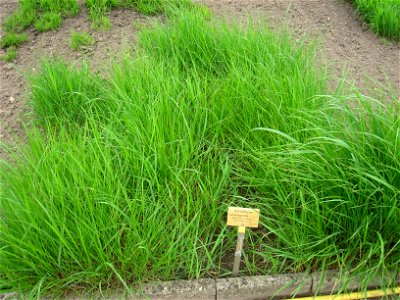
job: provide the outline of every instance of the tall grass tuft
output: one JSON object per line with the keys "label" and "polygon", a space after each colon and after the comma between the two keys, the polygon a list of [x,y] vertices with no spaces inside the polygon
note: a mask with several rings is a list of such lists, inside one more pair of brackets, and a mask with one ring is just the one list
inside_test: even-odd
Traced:
{"label": "tall grass tuft", "polygon": [[400,41],[400,0],[386,0],[382,1],[370,0],[353,0],[355,5],[357,9],[361,14],[367,23],[369,23],[373,31],[382,36],[395,40]]}
{"label": "tall grass tuft", "polygon": [[[348,96],[326,96],[327,74],[316,64],[313,44],[293,40],[286,32],[272,33],[265,24],[253,23],[243,27],[231,22],[207,21],[195,11],[174,14],[168,22],[142,31],[134,57],[126,56],[114,62],[104,74],[94,74],[89,65],[69,66],[60,60],[44,62],[41,71],[32,77],[32,103],[36,118],[27,133],[28,142],[14,153],[11,162],[1,164],[1,217],[0,290],[27,292],[32,296],[50,293],[60,295],[70,289],[86,288],[92,290],[133,285],[149,281],[228,275],[236,233],[225,226],[225,213],[229,205],[261,208],[261,228],[248,233],[242,274],[258,274],[337,269],[345,276],[363,275],[366,283],[374,275],[396,271],[400,261],[400,127],[398,103],[383,106],[379,102],[356,93]],[[393,284],[389,279],[383,285]]]}

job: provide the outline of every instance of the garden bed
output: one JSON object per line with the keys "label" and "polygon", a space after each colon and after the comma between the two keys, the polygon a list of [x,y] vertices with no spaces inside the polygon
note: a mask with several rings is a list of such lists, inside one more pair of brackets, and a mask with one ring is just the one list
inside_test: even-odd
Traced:
{"label": "garden bed", "polygon": [[351,89],[340,88],[332,92],[327,71],[322,65],[312,42],[292,36],[284,30],[272,32],[264,22],[226,22],[213,17],[205,8],[197,7],[171,10],[167,20],[159,20],[149,26],[140,26],[135,47],[129,48],[111,61],[92,64],[80,59],[77,65],[58,57],[44,60],[28,78],[30,88],[29,101],[33,115],[26,120],[25,142],[7,146],[8,159],[2,163],[2,215],[1,290],[27,292],[32,296],[50,293],[60,295],[73,289],[85,288],[90,290],[136,286],[150,281],[229,276],[236,233],[225,225],[226,208],[231,205],[261,209],[260,227],[248,233],[241,275],[304,272],[334,270],[364,277],[366,287],[370,278],[397,270],[399,261],[400,223],[399,203],[400,195],[399,115],[398,94],[386,89],[372,98]]}

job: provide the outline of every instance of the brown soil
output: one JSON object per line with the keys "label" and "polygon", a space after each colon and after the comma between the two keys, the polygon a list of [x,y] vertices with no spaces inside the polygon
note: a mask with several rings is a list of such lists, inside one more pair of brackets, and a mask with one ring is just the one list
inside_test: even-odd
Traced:
{"label": "brown soil", "polygon": [[[217,16],[223,16],[243,20],[249,15],[267,19],[273,29],[282,24],[287,24],[289,29],[298,37],[304,34],[316,38],[321,42],[320,50],[321,61],[328,61],[333,74],[339,77],[344,70],[348,70],[348,78],[355,81],[355,85],[365,92],[371,87],[381,84],[387,86],[391,85],[395,90],[400,91],[400,46],[376,36],[357,17],[351,4],[345,0],[196,0],[205,4],[212,9]],[[19,48],[17,60],[13,63],[7,63],[0,61],[0,141],[10,141],[11,137],[22,132],[19,120],[26,103],[27,85],[23,75],[27,72],[35,71],[42,57],[60,56],[73,63],[78,62],[84,57],[90,58],[95,65],[101,65],[125,46],[134,42],[137,31],[132,24],[146,21],[146,18],[131,10],[114,10],[110,16],[112,23],[112,30],[92,31],[87,16],[87,12],[83,9],[78,16],[65,20],[60,30],[40,34],[32,30],[28,30],[28,41]],[[96,42],[94,46],[87,49],[83,52],[76,52],[70,49],[69,45],[70,35],[73,30],[79,31],[83,30],[91,33],[95,38]],[[17,6],[16,2],[10,4],[10,0],[0,0],[0,24]],[[331,86],[335,86],[334,79]]]}

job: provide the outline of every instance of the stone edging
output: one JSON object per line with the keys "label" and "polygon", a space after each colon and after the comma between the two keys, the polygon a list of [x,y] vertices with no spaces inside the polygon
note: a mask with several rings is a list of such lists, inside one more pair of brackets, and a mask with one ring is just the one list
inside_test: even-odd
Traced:
{"label": "stone edging", "polygon": [[[317,295],[326,295],[338,293],[343,289],[350,291],[358,291],[362,285],[362,278],[358,277],[347,280],[340,278],[338,273],[333,271],[329,271],[324,273],[317,272],[313,273],[302,273],[259,276],[208,279],[188,280],[182,280],[145,284],[136,296],[130,296],[126,294],[117,292],[112,295],[105,296],[105,299],[127,299],[142,300],[146,299],[159,300],[242,300],[278,299]],[[374,289],[385,285],[385,278],[376,277],[368,283],[368,289]],[[84,295],[67,297],[68,300],[88,299],[89,295]],[[15,299],[15,293],[0,295],[0,299]],[[397,274],[396,283],[400,286],[400,274]],[[94,299],[100,299],[104,297],[99,296]]]}
{"label": "stone edging", "polygon": [[[348,281],[339,278],[337,272],[330,271],[323,274],[318,272],[312,274],[308,273],[288,274],[261,276],[241,277],[214,279],[184,280],[157,283],[143,286],[143,296],[134,297],[134,299],[175,300],[199,299],[204,300],[251,300],[279,298],[286,298],[306,296],[310,296],[318,294],[334,294],[339,292],[344,288],[348,291],[355,291],[362,286],[362,278],[358,277]],[[375,278],[368,283],[368,289],[378,288],[384,285],[385,278]],[[400,275],[398,275],[396,282],[400,285]]]}

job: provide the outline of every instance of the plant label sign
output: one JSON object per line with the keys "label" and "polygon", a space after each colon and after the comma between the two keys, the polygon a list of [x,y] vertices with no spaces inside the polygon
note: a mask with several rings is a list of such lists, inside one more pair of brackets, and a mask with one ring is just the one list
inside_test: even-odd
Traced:
{"label": "plant label sign", "polygon": [[259,223],[260,210],[258,209],[245,208],[235,207],[229,207],[228,209],[227,220],[227,225],[230,226],[248,227],[253,228],[257,228]]}
{"label": "plant label sign", "polygon": [[232,274],[237,275],[239,270],[243,247],[245,236],[245,231],[246,227],[256,228],[258,227],[260,211],[259,209],[255,209],[235,207],[229,207],[227,217],[227,226],[238,226],[238,236],[235,254]]}

